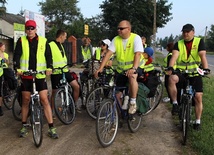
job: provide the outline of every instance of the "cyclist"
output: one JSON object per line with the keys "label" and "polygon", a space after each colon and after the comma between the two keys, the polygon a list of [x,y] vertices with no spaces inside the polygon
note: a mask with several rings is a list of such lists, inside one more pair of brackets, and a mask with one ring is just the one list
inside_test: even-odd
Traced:
{"label": "cyclist", "polygon": [[52,72],[51,66],[52,62],[52,57],[49,45],[47,42],[46,38],[41,37],[37,35],[36,31],[36,22],[33,20],[28,20],[25,24],[25,31],[28,36],[23,36],[18,39],[15,50],[14,57],[14,67],[17,72],[17,74],[21,76],[22,84],[21,83],[22,95],[22,127],[20,131],[20,137],[25,137],[28,133],[27,128],[27,117],[28,117],[30,97],[32,89],[32,76],[23,76],[23,71],[31,70],[35,71],[42,71],[46,70],[46,75],[37,74],[36,77],[36,88],[39,93],[42,105],[44,109],[44,113],[46,117],[49,127],[48,134],[51,138],[55,139],[59,137],[53,124],[52,111],[48,99],[48,93],[46,80],[46,76],[51,74]]}
{"label": "cyclist", "polygon": [[82,40],[83,44],[82,42],[81,50],[83,61],[84,62],[85,62],[91,59],[93,50],[92,51],[92,47],[90,43],[90,39],[88,37],[84,37]]}
{"label": "cyclist", "polygon": [[[58,30],[56,34],[56,38],[55,40],[50,42],[49,44],[51,49],[53,60],[53,68],[62,67],[63,67],[68,64],[66,55],[65,50],[62,44],[66,40],[67,36],[67,33],[63,30]],[[65,68],[64,71],[66,72],[65,75],[68,82],[72,87],[74,91],[73,92],[73,96],[77,111],[78,111],[82,110],[77,106],[78,97],[79,99],[80,88],[78,83],[72,75],[70,74],[69,69]],[[52,93],[52,98],[51,96],[52,102],[52,108],[54,107],[53,102],[54,98],[60,79],[62,79],[62,75],[61,70],[55,70],[51,75]]]}
{"label": "cyclist", "polygon": [[[106,63],[114,52],[116,55],[116,59],[118,64],[116,69],[119,74],[118,73],[116,84],[118,86],[124,86],[128,81],[129,83],[129,91],[130,99],[129,108],[128,112],[131,114],[135,113],[137,108],[136,103],[136,99],[138,88],[137,78],[137,74],[136,74],[138,66],[140,65],[140,61],[143,50],[143,47],[141,39],[139,35],[132,33],[131,32],[131,25],[129,21],[125,20],[124,20],[119,23],[117,30],[118,32],[118,36],[117,36],[113,39],[111,43],[108,51],[102,62],[100,67],[95,73],[95,77],[98,77],[98,73],[102,71]],[[127,71],[125,75],[121,73],[123,73],[123,71]]]}
{"label": "cyclist", "polygon": [[[179,73],[175,74],[172,74],[173,68],[176,62],[176,70],[181,71],[188,70],[189,73],[193,73],[197,73],[197,69],[201,64],[203,69],[209,72],[207,59],[206,58],[206,52],[204,43],[203,39],[194,36],[195,32],[194,28],[192,24],[185,24],[182,29],[182,33],[183,39],[179,40],[176,44],[175,42],[174,48],[172,52],[172,57],[169,63],[168,72],[170,76],[168,85],[170,96],[172,99],[173,104],[172,111],[173,114],[177,112],[178,112],[177,91],[176,84],[182,82],[182,77]],[[203,105],[202,103],[203,89],[202,77],[197,74],[191,75],[193,74],[190,74],[190,84],[193,85],[193,89],[195,90],[195,95],[194,99],[195,105],[195,112],[196,120],[194,124],[193,123],[193,128],[197,130],[200,130],[201,117],[202,113]]]}
{"label": "cyclist", "polygon": [[[2,82],[3,68],[1,67],[6,66],[7,68],[8,64],[8,55],[9,54],[5,53],[5,46],[1,41],[0,44],[0,61],[1,65],[0,72],[0,90],[2,90],[1,86],[2,88],[3,86],[2,87]],[[1,95],[2,91],[0,91],[0,116],[3,116],[4,114],[1,106],[2,104],[2,93]]]}

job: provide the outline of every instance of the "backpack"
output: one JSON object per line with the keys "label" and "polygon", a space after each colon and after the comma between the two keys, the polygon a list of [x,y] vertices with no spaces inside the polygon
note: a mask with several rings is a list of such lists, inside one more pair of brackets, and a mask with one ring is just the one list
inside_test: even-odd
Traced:
{"label": "backpack", "polygon": [[14,71],[10,68],[4,68],[3,72],[4,80],[7,81],[8,85],[10,89],[11,90],[15,90],[17,88],[18,82],[15,75]]}
{"label": "backpack", "polygon": [[137,111],[143,114],[147,112],[149,109],[149,101],[147,100],[147,96],[150,91],[144,84],[139,82],[138,85],[138,91],[136,100],[137,104]]}

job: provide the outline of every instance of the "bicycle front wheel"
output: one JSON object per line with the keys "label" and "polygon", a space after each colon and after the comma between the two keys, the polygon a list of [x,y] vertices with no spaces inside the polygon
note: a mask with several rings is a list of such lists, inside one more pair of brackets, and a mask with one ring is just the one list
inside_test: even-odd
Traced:
{"label": "bicycle front wheel", "polygon": [[38,100],[34,102],[35,103],[30,106],[32,106],[31,109],[31,124],[33,135],[34,142],[36,147],[37,147],[41,146],[43,138],[42,127],[43,127],[42,118],[42,111],[41,106]]}
{"label": "bicycle front wheel", "polygon": [[115,102],[111,99],[105,99],[102,104],[98,112],[97,118],[96,121],[96,133],[99,143],[104,147],[110,146],[113,142],[115,139],[118,129],[118,114],[116,106],[114,103]]}
{"label": "bicycle front wheel", "polygon": [[187,97],[184,99],[184,103],[181,104],[184,104],[184,107],[182,121],[182,133],[183,145],[186,145],[187,138],[188,134],[190,119],[190,106],[188,102],[189,102],[189,101]]}
{"label": "bicycle front wheel", "polygon": [[[16,90],[10,90],[9,87],[7,88],[3,88],[3,94],[4,92],[3,98],[3,102],[5,106],[8,110],[12,109],[13,101],[16,95]],[[5,85],[2,87],[7,87]]]}
{"label": "bicycle front wheel", "polygon": [[[66,98],[66,93],[64,89],[62,88],[58,90],[55,96],[54,104],[55,112],[58,118],[62,123],[66,125],[70,124],[74,121],[75,117],[75,105],[72,97],[71,94],[68,93],[68,100]],[[66,102],[68,101],[68,103]]]}
{"label": "bicycle front wheel", "polygon": [[22,118],[21,113],[21,107],[22,109],[21,105],[22,103],[20,102],[22,102],[18,95],[17,94],[13,100],[12,111],[13,117],[14,115],[15,120],[20,121],[21,121]]}
{"label": "bicycle front wheel", "polygon": [[101,105],[101,101],[102,102],[104,98],[108,98],[108,95],[110,91],[110,88],[106,87],[99,87],[95,89],[94,89],[88,96],[86,104],[86,110],[88,114],[91,118],[96,119],[97,117],[98,110]]}

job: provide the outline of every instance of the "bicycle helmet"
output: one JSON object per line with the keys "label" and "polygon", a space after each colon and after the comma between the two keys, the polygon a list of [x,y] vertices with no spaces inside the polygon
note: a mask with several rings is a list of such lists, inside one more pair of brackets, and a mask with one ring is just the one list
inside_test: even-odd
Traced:
{"label": "bicycle helmet", "polygon": [[152,57],[154,52],[154,50],[150,47],[146,47],[144,50],[144,52],[148,54],[149,57]]}

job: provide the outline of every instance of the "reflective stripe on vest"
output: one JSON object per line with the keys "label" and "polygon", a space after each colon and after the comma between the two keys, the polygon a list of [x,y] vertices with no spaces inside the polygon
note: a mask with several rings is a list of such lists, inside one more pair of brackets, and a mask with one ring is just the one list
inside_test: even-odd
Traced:
{"label": "reflective stripe on vest", "polygon": [[154,70],[154,66],[151,62],[150,64],[144,66],[144,71],[147,72]]}
{"label": "reflective stripe on vest", "polygon": [[[53,41],[49,43],[51,49],[53,62],[53,68],[64,67],[66,64],[67,66],[67,59],[64,48],[62,45],[63,44],[60,44],[64,54],[64,57],[63,57],[61,52],[57,45],[54,41]],[[56,70],[51,74],[62,74],[61,71],[62,70]],[[68,72],[68,68],[64,68],[63,70],[64,72]]]}
{"label": "reflective stripe on vest", "polygon": [[192,45],[192,46],[189,57],[187,57],[187,52],[186,47],[184,41],[185,40],[182,40],[178,41],[179,55],[179,56],[176,63],[176,68],[180,69],[181,70],[188,70],[189,73],[197,73],[197,69],[201,62],[201,60],[198,53],[198,47],[200,42],[200,38],[194,37],[194,39]]}
{"label": "reflective stripe on vest", "polygon": [[[47,69],[46,66],[45,52],[46,46],[46,38],[38,36],[38,44],[36,58],[36,70],[39,71],[45,71]],[[22,36],[21,39],[22,47],[22,51],[23,49],[22,55],[20,59],[20,69],[24,71],[30,70],[29,69],[29,44],[28,40],[26,36]],[[41,79],[41,78],[45,78],[47,76],[40,74],[38,74],[37,73],[36,78]]]}

